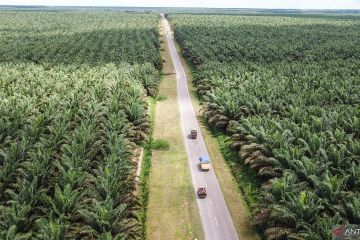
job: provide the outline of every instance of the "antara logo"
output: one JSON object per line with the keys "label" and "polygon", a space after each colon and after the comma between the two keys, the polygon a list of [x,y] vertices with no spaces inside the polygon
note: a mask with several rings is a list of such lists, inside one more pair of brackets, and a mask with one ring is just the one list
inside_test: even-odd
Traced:
{"label": "antara logo", "polygon": [[335,225],[332,231],[332,235],[334,240],[356,239],[360,239],[360,225],[354,225],[351,224],[347,225]]}
{"label": "antara logo", "polygon": [[339,227],[332,230],[332,234],[339,237],[345,237],[343,231],[345,227],[345,225],[343,225]]}

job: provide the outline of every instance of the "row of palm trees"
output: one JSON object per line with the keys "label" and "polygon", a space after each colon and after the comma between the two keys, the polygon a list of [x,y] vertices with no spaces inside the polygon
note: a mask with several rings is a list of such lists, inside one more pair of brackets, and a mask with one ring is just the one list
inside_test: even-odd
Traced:
{"label": "row of palm trees", "polygon": [[[352,54],[344,55],[336,50],[341,49],[347,52],[359,36],[354,25],[349,25],[341,19],[285,18],[280,17],[210,16],[170,15],[175,25],[175,34],[183,50],[184,54],[192,63],[196,70],[194,83],[203,102],[202,112],[210,126],[222,130],[231,136],[230,146],[239,153],[239,159],[256,173],[262,184],[258,205],[253,208],[254,224],[260,228],[267,239],[331,239],[331,230],[334,225],[348,223],[359,224],[360,162],[360,145],[359,132],[360,108],[359,67],[358,48],[351,48]],[[345,42],[340,42],[340,34],[347,36]],[[330,22],[336,26],[337,32],[329,26]],[[297,38],[310,33],[309,38]],[[322,30],[316,35],[311,35],[316,30]],[[327,47],[337,45],[332,50]],[[325,25],[314,25],[320,23]]]}
{"label": "row of palm trees", "polygon": [[36,12],[18,13],[17,16],[11,16],[6,12],[2,12],[0,19],[0,28],[4,29],[3,33],[0,37],[0,62],[11,62],[15,61],[26,62],[32,62],[49,66],[59,65],[79,65],[83,64],[94,65],[100,65],[108,63],[113,63],[118,64],[122,63],[139,64],[148,63],[160,70],[162,66],[159,49],[158,30],[158,14],[120,14],[109,12],[94,12],[89,14],[85,14],[81,12],[73,11],[75,12],[57,12],[57,14],[53,14],[46,12]]}
{"label": "row of palm trees", "polygon": [[[10,73],[5,75],[1,84],[8,84],[9,94],[2,96],[5,102],[16,94],[23,95],[30,94],[29,99],[32,103],[27,110],[29,118],[17,125],[19,131],[11,132],[5,129],[7,135],[0,143],[2,147],[0,167],[1,184],[0,217],[0,239],[7,239],[136,239],[140,237],[140,224],[137,213],[140,206],[134,193],[135,187],[135,166],[132,159],[135,145],[144,141],[148,137],[150,124],[147,109],[146,94],[152,92],[156,93],[155,86],[158,81],[154,75],[157,71],[153,65],[132,65],[124,64],[116,66],[111,64],[100,67],[67,68],[62,66],[49,69],[33,64],[9,64],[3,67]],[[0,119],[5,122],[12,116],[4,114]],[[142,86],[145,78],[148,82],[148,86]],[[23,90],[18,83],[24,82]],[[9,84],[12,78],[17,80]],[[17,93],[10,88],[18,89]],[[19,107],[24,104],[18,101]],[[29,87],[26,82],[31,82]]]}
{"label": "row of palm trees", "polygon": [[[285,16],[281,17],[265,16],[241,16],[232,14],[224,15],[204,15],[182,14],[170,14],[169,17],[175,28],[177,41],[181,44],[185,56],[189,58],[197,67],[200,64],[207,64],[211,61],[216,61],[224,63],[229,63],[242,60],[260,63],[264,65],[282,61],[291,62],[301,61],[301,62],[324,61],[343,59],[358,59],[360,49],[356,42],[357,33],[359,30],[357,16],[350,16],[346,19],[336,18],[330,19],[320,18]],[[198,37],[196,41],[188,40],[194,36],[194,32]]]}

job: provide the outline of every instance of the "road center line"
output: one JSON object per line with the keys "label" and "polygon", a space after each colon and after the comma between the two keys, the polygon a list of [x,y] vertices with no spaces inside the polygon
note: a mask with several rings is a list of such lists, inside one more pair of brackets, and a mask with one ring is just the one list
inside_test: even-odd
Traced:
{"label": "road center line", "polygon": [[214,217],[216,225],[217,225],[218,228],[219,225],[216,217]]}

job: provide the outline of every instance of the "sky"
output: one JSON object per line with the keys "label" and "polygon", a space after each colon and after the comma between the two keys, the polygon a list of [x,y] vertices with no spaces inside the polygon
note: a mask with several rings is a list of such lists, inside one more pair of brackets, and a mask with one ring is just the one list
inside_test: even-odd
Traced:
{"label": "sky", "polygon": [[356,9],[360,9],[360,0],[0,0],[0,5],[35,5],[58,6],[123,6],[146,7],[198,7],[221,8],[259,8],[282,9]]}

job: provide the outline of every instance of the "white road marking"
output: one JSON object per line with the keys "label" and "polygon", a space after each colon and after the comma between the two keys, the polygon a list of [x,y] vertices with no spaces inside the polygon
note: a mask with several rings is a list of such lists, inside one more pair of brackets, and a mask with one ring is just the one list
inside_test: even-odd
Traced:
{"label": "white road marking", "polygon": [[209,200],[211,205],[212,205],[212,202],[210,198]]}
{"label": "white road marking", "polygon": [[216,217],[214,217],[217,227],[219,226],[218,222]]}

